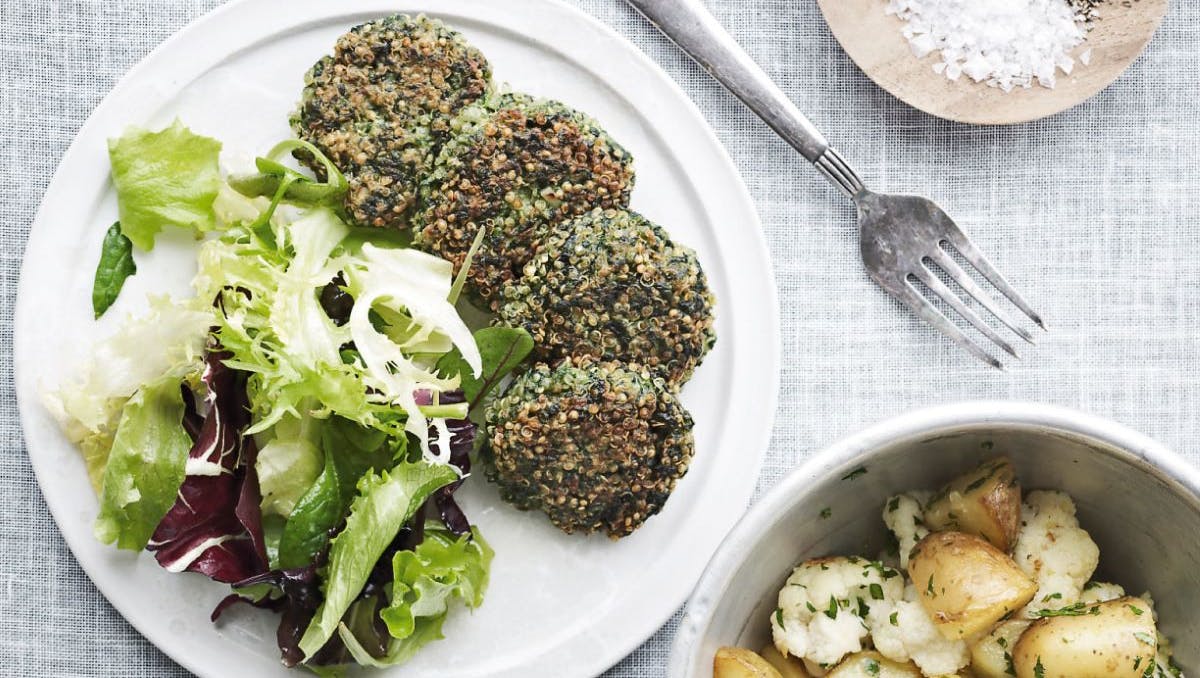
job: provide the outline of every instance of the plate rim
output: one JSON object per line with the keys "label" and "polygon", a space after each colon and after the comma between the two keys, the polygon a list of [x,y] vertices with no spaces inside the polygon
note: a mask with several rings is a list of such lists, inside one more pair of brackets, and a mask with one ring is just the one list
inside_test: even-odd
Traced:
{"label": "plate rim", "polygon": [[[750,505],[773,433],[780,395],[782,342],[778,291],[773,264],[757,206],[728,151],[691,97],[657,62],[625,36],[582,9],[560,0],[535,0],[542,5],[595,32],[622,49],[622,54],[633,58],[636,69],[645,73],[646,78],[668,91],[690,118],[687,122],[703,134],[723,172],[733,179],[730,188],[751,221],[740,226],[754,230],[745,240],[746,251],[762,268],[758,279],[767,325],[757,328],[769,338],[770,351],[760,359],[768,366],[767,375],[756,382],[761,420],[740,438],[751,443],[753,473],[736,490],[743,496],[741,512],[730,517],[684,589],[664,615],[648,615],[625,642],[612,642],[609,658],[581,668],[589,675],[600,673],[618,663],[664,626],[687,600],[708,561],[727,532]],[[62,192],[66,178],[64,168],[81,163],[84,139],[96,136],[100,116],[115,105],[116,100],[137,88],[140,77],[158,61],[204,28],[220,25],[226,15],[268,4],[270,0],[233,0],[204,13],[173,33],[127,70],[88,115],[57,164],[54,173],[41,198],[25,243],[13,316],[13,370],[23,446],[42,495],[55,524],[79,566],[114,609],[150,643],[181,666],[200,675],[212,675],[211,668],[178,649],[176,638],[149,619],[139,617],[139,611],[116,595],[112,583],[92,575],[92,569],[105,570],[103,563],[84,564],[88,559],[79,557],[84,543],[62,528],[69,506],[55,503],[45,488],[54,485],[50,465],[31,452],[27,431],[42,405],[26,365],[29,351],[26,327],[34,314],[27,290],[33,241],[46,229],[47,198]],[[418,11],[385,6],[383,0],[365,0],[351,4],[324,5],[313,0],[293,2],[293,11],[306,19],[289,18],[288,27],[357,13]],[[465,14],[485,4],[485,0],[461,0],[457,7],[426,11]],[[734,454],[725,443],[728,433],[718,439],[714,455]],[[179,94],[194,78],[181,85],[173,82],[167,85],[169,97]],[[242,43],[234,49],[222,48],[218,62],[249,46]],[[428,5],[427,0],[415,0],[407,4]]]}

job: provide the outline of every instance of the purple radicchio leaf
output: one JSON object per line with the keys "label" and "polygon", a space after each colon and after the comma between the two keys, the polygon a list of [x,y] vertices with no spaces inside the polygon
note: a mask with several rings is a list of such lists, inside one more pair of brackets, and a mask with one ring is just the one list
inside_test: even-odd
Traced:
{"label": "purple radicchio leaf", "polygon": [[184,408],[184,412],[182,424],[186,432],[194,444],[199,437],[204,419],[198,412],[194,393],[190,387],[185,383],[180,385]]}
{"label": "purple radicchio leaf", "polygon": [[205,400],[207,410],[187,462],[186,475],[175,503],[159,524],[147,547],[163,567],[173,572],[192,571],[226,583],[238,581],[265,570],[266,557],[262,547],[261,524],[257,501],[250,503],[258,493],[257,479],[252,469],[255,450],[251,439],[244,446],[241,432],[250,424],[244,376],[223,364],[230,354],[210,345],[202,377],[207,389]]}
{"label": "purple radicchio leaf", "polygon": [[[450,454],[449,463],[460,470],[462,478],[436,491],[432,498],[442,522],[455,536],[470,535],[471,530],[469,521],[453,496],[454,492],[462,485],[471,470],[470,453],[473,448],[477,431],[476,425],[468,419],[446,420],[446,427],[450,437]],[[465,397],[461,391],[442,394],[440,401],[444,404],[465,402]],[[439,434],[431,428],[431,442]]]}
{"label": "purple radicchio leaf", "polygon": [[[299,641],[323,599],[318,570],[326,565],[329,548],[327,544],[315,557],[312,563],[302,567],[266,571],[233,583],[234,590],[261,584],[268,584],[275,591],[269,596],[257,602],[234,593],[222,600],[212,612],[211,619],[215,623],[223,612],[234,604],[242,603],[283,613],[277,631],[277,643],[280,649],[283,663],[287,666],[294,666],[304,660],[304,654],[299,645]],[[335,664],[349,661],[346,649],[339,636],[334,636],[320,652],[309,660],[309,664]],[[345,525],[340,525],[331,531],[330,537],[335,536]]]}
{"label": "purple radicchio leaf", "polygon": [[[476,425],[468,419],[447,419],[445,423],[450,436],[450,454],[449,463],[459,469],[462,475],[461,479],[436,491],[432,498],[437,508],[439,516],[447,528],[458,537],[470,533],[470,524],[464,513],[453,497],[453,493],[461,486],[470,470],[470,460],[469,456],[474,444],[476,433]],[[438,402],[443,405],[456,404],[466,402],[465,394],[460,389],[438,394]],[[434,404],[434,393],[424,388],[413,392],[414,399],[418,405],[426,406]],[[439,440],[439,433],[436,427],[430,426],[429,431],[430,446],[435,445]]]}

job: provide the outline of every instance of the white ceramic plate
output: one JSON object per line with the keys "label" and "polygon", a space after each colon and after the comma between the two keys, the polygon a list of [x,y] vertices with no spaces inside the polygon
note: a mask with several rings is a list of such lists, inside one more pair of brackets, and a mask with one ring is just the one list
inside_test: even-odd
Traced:
{"label": "white ceramic plate", "polygon": [[98,507],[79,456],[41,405],[40,391],[54,385],[129,313],[141,311],[147,291],[186,294],[194,267],[190,235],[165,233],[150,256],[142,256],[118,303],[99,323],[91,320],[90,289],[103,231],[116,216],[105,142],[131,124],[160,126],[178,116],[195,130],[223,140],[227,152],[261,153],[289,133],[285,120],[300,92],[304,72],[352,25],[397,11],[434,14],[461,31],[489,57],[499,83],[564,101],[596,117],[634,155],[638,179],[632,205],[697,250],[718,298],[718,344],[682,394],[696,421],[697,456],[663,512],[635,534],[620,541],[563,535],[537,513],[520,513],[506,506],[482,477],[467,482],[462,503],[497,551],[485,604],[472,614],[457,610],[446,623],[446,641],[432,644],[402,670],[408,675],[471,676],[582,676],[600,673],[642,643],[682,604],[714,549],[748,504],[771,429],[778,387],[778,311],[769,259],[753,205],[730,160],[690,101],[647,57],[615,33],[577,10],[549,0],[509,3],[463,0],[450,4],[428,0],[295,1],[243,0],[219,9],[177,34],[131,71],[94,112],[63,159],[32,229],[21,278],[15,328],[17,388],[27,447],[43,493],[67,543],[98,588],[139,631],[178,662],[201,676],[285,675],[274,643],[274,616],[247,609],[232,611],[219,627],[208,623],[209,610],[228,590],[199,576],[167,574],[146,554],[123,553],[94,541],[91,528]]}

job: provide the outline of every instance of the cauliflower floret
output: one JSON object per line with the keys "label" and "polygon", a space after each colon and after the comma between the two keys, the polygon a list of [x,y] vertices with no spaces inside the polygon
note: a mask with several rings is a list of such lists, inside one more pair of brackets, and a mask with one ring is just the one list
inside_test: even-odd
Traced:
{"label": "cauliflower floret", "polygon": [[1020,614],[1031,619],[1036,611],[1049,607],[1060,608],[1079,602],[1083,587],[1098,566],[1099,550],[1086,531],[1080,528],[1075,514],[1076,508],[1071,498],[1062,492],[1034,491],[1025,496],[1022,506],[1022,524],[1013,557],[1020,568],[1037,581],[1039,589],[1030,603]]}
{"label": "cauliflower floret", "polygon": [[1089,605],[1117,599],[1125,595],[1124,589],[1119,585],[1111,583],[1093,581],[1086,583],[1078,601]]}
{"label": "cauliflower floret", "polygon": [[911,661],[919,667],[924,675],[931,676],[953,675],[970,663],[970,651],[965,641],[946,639],[936,628],[920,603],[914,585],[905,586],[903,600],[885,601],[872,607],[867,617],[867,622],[876,650],[889,659],[899,662]]}
{"label": "cauliflower floret", "polygon": [[922,503],[914,493],[894,495],[886,502],[883,513],[883,519],[887,527],[894,534],[899,546],[900,568],[907,568],[910,553],[916,543],[929,534],[928,528],[924,525],[923,518]]}
{"label": "cauliflower floret", "polygon": [[901,573],[877,562],[855,557],[833,557],[807,561],[796,568],[778,595],[778,608],[770,615],[774,645],[785,656],[793,655],[825,668],[832,667],[846,655],[863,649],[862,641],[869,631],[863,617],[875,606],[900,599],[903,594],[903,578]]}

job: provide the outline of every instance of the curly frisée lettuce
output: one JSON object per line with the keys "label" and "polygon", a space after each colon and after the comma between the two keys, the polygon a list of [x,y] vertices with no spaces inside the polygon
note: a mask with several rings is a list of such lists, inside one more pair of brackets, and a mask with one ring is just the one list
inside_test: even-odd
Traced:
{"label": "curly fris\u00e9e lettuce", "polygon": [[[458,389],[459,375],[448,379],[437,375],[436,362],[410,356],[441,333],[459,350],[475,377],[482,373],[482,361],[472,334],[449,301],[453,271],[450,262],[410,249],[384,249],[365,243],[360,259],[344,267],[355,303],[347,325],[366,369],[366,384],[385,398],[401,406],[407,414],[406,431],[418,439],[428,459],[442,463],[449,462],[449,450],[444,445],[437,453],[430,449],[427,420],[416,401],[416,391],[423,389],[446,391]],[[371,310],[380,306],[401,317],[409,327],[399,341],[376,328],[371,320]],[[451,347],[443,346],[442,355]]]}
{"label": "curly fris\u00e9e lettuce", "polygon": [[[428,420],[412,394],[421,390],[445,392],[458,388],[458,377],[442,378],[434,368],[438,359],[453,347],[458,349],[473,369],[480,365],[479,353],[468,329],[447,299],[451,283],[451,267],[440,259],[414,250],[380,248],[367,243],[355,254],[340,245],[351,232],[331,209],[317,206],[292,221],[277,217],[269,222],[269,238],[252,228],[238,225],[202,245],[196,287],[201,297],[211,294],[220,298],[223,312],[217,319],[220,342],[236,356],[227,364],[252,374],[249,390],[255,421],[248,432],[257,433],[275,425],[284,417],[337,415],[395,435],[413,434],[430,460],[445,462],[444,456],[431,452],[427,439]],[[320,304],[319,290],[341,275],[348,281],[345,290],[354,300],[348,323],[339,326]]]}

